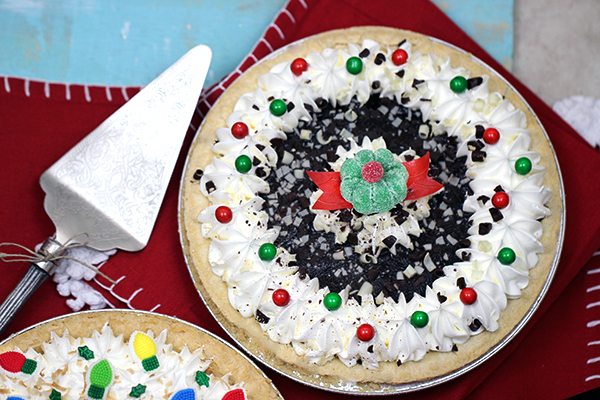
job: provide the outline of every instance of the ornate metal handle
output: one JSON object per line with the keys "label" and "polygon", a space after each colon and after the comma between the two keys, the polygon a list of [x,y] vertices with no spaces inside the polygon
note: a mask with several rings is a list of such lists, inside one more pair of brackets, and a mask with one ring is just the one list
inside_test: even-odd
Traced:
{"label": "ornate metal handle", "polygon": [[[15,288],[0,306],[0,334],[11,321],[17,312],[22,306],[45,280],[56,266],[55,262],[49,261],[42,261],[37,263],[31,264],[28,271]],[[64,247],[53,239],[49,238],[43,243],[39,251],[40,254],[45,255],[55,254],[58,252],[63,251]]]}

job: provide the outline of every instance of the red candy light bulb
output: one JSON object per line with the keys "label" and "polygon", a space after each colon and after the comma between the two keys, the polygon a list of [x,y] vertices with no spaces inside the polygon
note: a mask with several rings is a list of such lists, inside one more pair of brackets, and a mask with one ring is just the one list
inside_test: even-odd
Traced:
{"label": "red candy light bulb", "polygon": [[505,192],[497,192],[493,195],[492,200],[492,202],[493,206],[499,209],[502,209],[508,206],[509,202],[509,195]]}
{"label": "red candy light bulb", "polygon": [[490,144],[495,144],[499,141],[500,137],[500,134],[498,130],[490,127],[490,128],[485,129],[484,133],[483,134],[483,139],[485,143]]}
{"label": "red candy light bulb", "polygon": [[244,389],[238,388],[229,391],[223,395],[222,400],[246,400],[246,395]]}
{"label": "red candy light bulb", "polygon": [[297,58],[292,61],[290,68],[291,70],[294,75],[299,76],[308,69],[308,64],[306,60],[302,58]]}
{"label": "red candy light bulb", "polygon": [[220,206],[215,209],[215,217],[217,221],[223,224],[229,223],[232,219],[233,215],[232,211],[229,207],[225,206]]}
{"label": "red candy light bulb", "polygon": [[37,367],[37,363],[35,360],[27,359],[25,355],[19,352],[15,351],[11,351],[0,354],[0,367],[9,373],[16,374],[21,372],[30,375],[34,372]]}
{"label": "red candy light bulb", "polygon": [[399,66],[405,64],[408,58],[408,54],[405,50],[401,49],[396,49],[392,54],[392,61],[395,65]]}
{"label": "red candy light bulb", "polygon": [[247,125],[243,122],[236,122],[232,125],[231,130],[231,132],[234,137],[238,139],[242,139],[246,137],[249,133],[249,129]]}
{"label": "red candy light bulb", "polygon": [[464,304],[469,305],[473,304],[477,299],[477,293],[474,289],[469,287],[466,287],[461,290],[460,295],[460,299]]}
{"label": "red candy light bulb", "polygon": [[280,307],[284,307],[288,304],[290,300],[290,296],[288,291],[284,289],[278,289],[274,291],[272,295],[272,299],[274,304]]}
{"label": "red candy light bulb", "polygon": [[357,329],[356,336],[357,334],[358,339],[364,342],[368,342],[368,341],[372,340],[375,335],[375,330],[373,326],[365,323],[365,324],[360,325]]}

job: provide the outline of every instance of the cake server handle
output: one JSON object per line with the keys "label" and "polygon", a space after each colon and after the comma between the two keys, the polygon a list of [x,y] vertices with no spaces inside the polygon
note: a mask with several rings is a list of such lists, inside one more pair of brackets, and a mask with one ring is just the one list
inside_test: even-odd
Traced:
{"label": "cake server handle", "polygon": [[[49,276],[56,266],[55,262],[47,260],[31,264],[27,272],[12,292],[8,296],[0,306],[0,335],[12,320],[16,313],[38,288]],[[45,256],[50,254],[56,256],[58,252],[64,251],[64,247],[52,238],[48,238],[41,246],[38,253]]]}

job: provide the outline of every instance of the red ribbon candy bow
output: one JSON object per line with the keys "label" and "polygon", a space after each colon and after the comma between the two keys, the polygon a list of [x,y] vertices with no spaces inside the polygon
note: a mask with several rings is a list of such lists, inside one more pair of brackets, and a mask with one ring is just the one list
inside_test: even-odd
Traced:
{"label": "red ribbon candy bow", "polygon": [[[318,210],[331,210],[350,209],[354,206],[343,198],[340,190],[341,178],[340,172],[326,172],[306,171],[309,177],[323,193],[311,208]],[[415,200],[437,192],[444,186],[428,176],[430,161],[430,155],[428,151],[425,155],[417,159],[403,163],[408,173],[408,178],[407,183],[408,193],[405,200]]]}

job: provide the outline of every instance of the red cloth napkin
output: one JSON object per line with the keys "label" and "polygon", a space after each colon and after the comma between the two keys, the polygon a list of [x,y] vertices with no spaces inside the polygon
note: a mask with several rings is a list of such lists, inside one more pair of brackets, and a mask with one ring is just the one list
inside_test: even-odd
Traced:
{"label": "red cloth napkin", "polygon": [[[600,364],[595,369],[594,352],[600,353],[600,346],[594,345],[595,320],[600,320],[595,302],[600,290],[594,289],[600,283],[599,258],[592,259],[586,269],[582,268],[596,249],[600,248],[600,212],[596,206],[600,184],[595,175],[600,168],[600,156],[545,104],[492,58],[429,1],[407,0],[400,2],[343,0],[291,0],[268,28],[264,36],[241,66],[221,83],[206,91],[200,102],[199,109],[206,109],[239,74],[268,53],[294,40],[326,30],[361,25],[383,25],[413,30],[446,40],[475,54],[505,76],[524,96],[537,113],[552,139],[562,167],[568,201],[566,238],[560,265],[552,287],[533,319],[509,345],[478,368],[448,383],[410,395],[405,398],[462,398],[466,397],[505,398],[525,397],[564,398],[597,386]],[[40,174],[138,90],[134,88],[112,88],[54,84],[4,77],[0,82],[0,239],[33,246],[52,234],[53,226],[43,210],[43,193],[37,184]],[[201,302],[191,281],[182,256],[177,232],[177,206],[179,179],[184,155],[183,150],[148,247],[140,253],[119,252],[103,267],[103,271],[119,282],[108,294],[109,300],[117,307],[152,309],[188,320],[226,337]],[[11,333],[37,322],[70,311],[51,283],[46,283],[23,309],[6,333]],[[268,371],[286,399],[341,399],[346,397],[309,388]],[[26,266],[1,265],[0,298],[7,295],[24,273]],[[191,128],[184,149],[188,147],[193,135]],[[199,115],[191,123],[198,127]]]}

